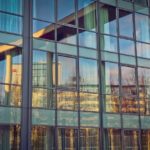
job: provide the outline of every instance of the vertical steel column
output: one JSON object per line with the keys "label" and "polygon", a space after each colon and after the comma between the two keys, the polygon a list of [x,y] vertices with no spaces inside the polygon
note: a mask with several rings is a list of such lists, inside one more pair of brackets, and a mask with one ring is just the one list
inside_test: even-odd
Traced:
{"label": "vertical steel column", "polygon": [[32,101],[31,103],[32,97],[32,31],[32,23],[31,10],[32,12],[31,5],[32,0],[24,0],[23,2],[24,6],[23,15],[23,49],[22,54],[23,58],[22,71],[23,76],[22,77],[22,99],[21,118],[21,150],[30,150],[31,142],[31,117],[32,119],[31,113]]}

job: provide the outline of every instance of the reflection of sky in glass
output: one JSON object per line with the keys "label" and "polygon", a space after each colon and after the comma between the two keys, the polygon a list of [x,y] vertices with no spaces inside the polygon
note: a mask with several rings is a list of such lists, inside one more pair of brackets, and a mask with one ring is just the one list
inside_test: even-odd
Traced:
{"label": "reflection of sky in glass", "polygon": [[74,0],[58,0],[58,20],[63,18],[75,12],[75,9]]}
{"label": "reflection of sky in glass", "polygon": [[80,58],[80,84],[85,84],[90,85],[88,84],[92,85],[96,85],[98,84],[98,80],[97,71],[98,70],[97,66],[97,62],[96,60],[92,60],[88,59]]}
{"label": "reflection of sky in glass", "polygon": [[54,0],[33,0],[33,17],[36,18],[48,21],[54,21]]}
{"label": "reflection of sky in glass", "polygon": [[150,28],[149,24],[150,20],[148,16],[143,15],[139,14],[136,13],[135,15],[135,19],[136,33],[136,39],[140,41],[146,42],[150,42]]}
{"label": "reflection of sky in glass", "polygon": [[135,47],[134,42],[130,40],[120,39],[119,38],[119,43],[120,53],[130,55],[135,55]]}
{"label": "reflection of sky in glass", "polygon": [[105,79],[106,85],[118,85],[119,84],[118,73],[118,64],[106,62],[105,65]]}
{"label": "reflection of sky in glass", "polygon": [[140,57],[150,58],[150,45],[149,44],[137,42],[136,44],[137,50],[137,55]]}
{"label": "reflection of sky in glass", "polygon": [[3,82],[5,79],[6,70],[5,69],[6,61],[2,60],[0,60],[0,69],[1,67],[0,76],[0,82]]}
{"label": "reflection of sky in glass", "polygon": [[85,31],[81,31],[80,29],[81,32],[79,34],[79,45],[82,46],[94,48],[96,48],[96,33]]}
{"label": "reflection of sky in glass", "polygon": [[83,8],[87,6],[91,3],[95,1],[96,0],[78,0],[78,9],[79,9]]}
{"label": "reflection of sky in glass", "polygon": [[133,37],[133,21],[132,14],[127,14],[129,15],[126,15],[122,17],[119,18],[119,27],[120,35],[124,36]]}
{"label": "reflection of sky in glass", "polygon": [[33,55],[33,63],[44,63],[42,62],[46,63],[46,60],[47,52],[39,51],[34,50]]}
{"label": "reflection of sky in glass", "polygon": [[74,58],[70,58],[64,57],[59,56],[58,59],[58,69],[60,65],[60,69],[61,73],[60,71],[61,76],[60,78],[60,82],[62,85],[73,84],[75,79],[76,82],[76,60]]}

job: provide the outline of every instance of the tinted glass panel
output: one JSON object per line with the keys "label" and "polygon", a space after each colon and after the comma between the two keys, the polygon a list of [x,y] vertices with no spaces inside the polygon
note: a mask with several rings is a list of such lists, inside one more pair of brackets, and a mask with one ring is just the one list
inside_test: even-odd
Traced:
{"label": "tinted glass panel", "polygon": [[138,131],[124,131],[124,137],[123,138],[124,142],[124,146],[125,150],[131,149],[135,150],[139,150],[139,146],[138,142],[139,138],[138,140],[139,136]]}
{"label": "tinted glass panel", "polygon": [[115,35],[117,34],[117,29],[116,24],[117,26],[116,15],[116,8],[111,6],[103,5],[101,6],[100,7],[100,29],[101,33],[105,33]]}
{"label": "tinted glass panel", "polygon": [[91,149],[95,150],[99,150],[99,130],[97,129],[88,128],[84,128],[80,130],[80,150]]}
{"label": "tinted glass panel", "polygon": [[0,69],[1,67],[0,76],[0,81],[1,83],[16,84],[21,84],[22,67],[22,61],[21,48],[17,48],[16,46],[4,45],[0,45]]}
{"label": "tinted glass panel", "polygon": [[79,1],[79,6],[80,4],[79,8],[80,7],[78,11],[78,18],[79,26],[80,28],[84,28],[86,29],[95,31],[96,29],[96,7],[95,3],[92,3],[88,5],[87,2],[89,1],[84,0],[86,1]]}
{"label": "tinted glass panel", "polygon": [[33,53],[33,63],[32,70],[33,68],[33,73],[32,78],[33,76],[33,86],[40,87],[53,87],[53,86],[55,83],[54,75],[55,73],[55,61],[54,61],[55,59],[54,54],[52,52],[36,51],[36,49]]}
{"label": "tinted glass panel", "polygon": [[64,42],[62,43],[76,44],[76,36],[77,32],[75,28],[73,28],[65,26],[58,26],[57,29],[57,41]]}
{"label": "tinted glass panel", "polygon": [[66,128],[68,129],[63,128],[65,129],[58,129],[58,149],[61,150],[77,150],[78,145],[77,141],[78,142],[77,138],[78,134],[78,130],[76,129],[72,129]]}
{"label": "tinted glass panel", "polygon": [[15,33],[20,34],[22,34],[22,18],[18,16],[10,15],[11,14],[0,13],[0,21],[1,19],[0,26],[0,30],[3,31]]}
{"label": "tinted glass panel", "polygon": [[96,49],[96,33],[92,32],[90,32],[83,30],[79,30],[79,45],[82,46],[88,47]]}
{"label": "tinted glass panel", "polygon": [[54,21],[54,0],[33,0],[33,17],[39,19],[47,21]]}
{"label": "tinted glass panel", "polygon": [[148,16],[143,15],[139,14],[136,13],[135,15],[135,19],[136,33],[136,39],[140,41],[146,42],[150,42],[150,28],[149,24],[150,20]]}
{"label": "tinted glass panel", "polygon": [[120,37],[119,41],[119,45],[120,53],[130,55],[135,55],[135,46],[133,41],[129,40],[121,39]]}
{"label": "tinted glass panel", "polygon": [[58,3],[57,6],[58,8],[57,13],[58,17],[57,15],[57,21],[68,24],[75,24],[75,5],[74,0],[68,0],[70,1],[66,0],[58,0],[57,3]]}
{"label": "tinted glass panel", "polygon": [[132,13],[126,11],[120,10],[119,13],[119,31],[121,36],[133,37],[133,17]]}
{"label": "tinted glass panel", "polygon": [[54,40],[55,38],[54,39],[55,32],[55,28],[54,24],[49,24],[49,23],[36,20],[33,20],[33,37],[38,38],[42,38],[50,40]]}
{"label": "tinted glass panel", "polygon": [[54,137],[55,133],[54,130],[55,132],[54,128],[50,127],[40,126],[36,126],[32,127],[32,138],[31,136],[32,140],[32,150],[46,150],[50,149],[51,150],[55,150],[54,143],[54,139],[55,141]]}
{"label": "tinted glass panel", "polygon": [[121,130],[113,129],[105,129],[104,136],[105,146],[104,144],[105,150],[110,150],[114,149],[117,150],[121,150]]}
{"label": "tinted glass panel", "polygon": [[0,10],[9,12],[13,13],[22,14],[22,0],[0,0]]}
{"label": "tinted glass panel", "polygon": [[102,65],[105,65],[103,66],[105,70],[104,78],[105,76],[105,82],[104,86],[105,84],[103,91],[104,89],[104,93],[111,94],[119,94],[119,77],[118,72],[119,72],[118,68],[118,64],[106,62]]}
{"label": "tinted glass panel", "polygon": [[97,61],[95,60],[80,58],[79,62],[80,68],[79,66],[80,70],[80,89],[81,91],[96,92],[98,91],[98,72],[97,72],[98,70]]}
{"label": "tinted glass panel", "polygon": [[60,88],[64,87],[73,89],[76,88],[76,60],[73,58],[66,57],[60,56],[58,58],[58,83],[59,87],[62,87]]}

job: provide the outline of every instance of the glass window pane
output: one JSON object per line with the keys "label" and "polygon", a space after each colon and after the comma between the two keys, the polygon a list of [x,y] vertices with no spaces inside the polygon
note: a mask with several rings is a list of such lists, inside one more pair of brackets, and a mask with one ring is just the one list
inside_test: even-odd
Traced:
{"label": "glass window pane", "polygon": [[141,5],[147,5],[148,4],[147,0],[134,0],[135,3]]}
{"label": "glass window pane", "polygon": [[92,32],[90,32],[83,30],[79,30],[79,45],[81,46],[88,47],[96,49],[97,45],[96,38],[96,33]]}
{"label": "glass window pane", "polygon": [[86,93],[80,92],[80,110],[83,111],[88,111],[99,112],[99,98],[98,94],[92,93]]}
{"label": "glass window pane", "polygon": [[107,62],[104,62],[103,65],[105,73],[104,76],[105,79],[104,82],[103,92],[107,94],[119,94],[119,77],[118,72],[119,74],[118,65],[119,64]]}
{"label": "glass window pane", "polygon": [[132,13],[126,11],[120,10],[119,11],[119,31],[121,36],[125,36],[133,38],[133,17]]}
{"label": "glass window pane", "polygon": [[55,71],[55,57],[53,53],[51,52],[40,51],[34,50],[33,53],[33,64],[32,68],[33,72],[32,76],[33,78],[33,86],[40,87],[48,87],[50,88],[54,86],[55,84],[55,75],[54,77]]}
{"label": "glass window pane", "polygon": [[119,45],[120,53],[130,55],[135,55],[135,46],[133,41],[120,38],[119,41]]}
{"label": "glass window pane", "polygon": [[57,109],[72,110],[77,110],[78,108],[77,93],[78,92],[66,91],[57,91]]}
{"label": "glass window pane", "polygon": [[33,126],[32,129],[32,133],[31,131],[32,137],[31,136],[32,144],[32,150],[49,150],[47,149],[54,150],[55,148],[55,144],[54,146],[55,140],[55,131],[53,127],[39,126]]}
{"label": "glass window pane", "polygon": [[58,129],[58,149],[61,150],[77,150],[78,144],[78,137],[77,139],[78,135],[78,130],[76,129],[68,128],[64,129],[66,128],[60,128],[62,129]]}
{"label": "glass window pane", "polygon": [[18,14],[22,14],[22,0],[0,0],[0,10],[4,11]]}
{"label": "glass window pane", "polygon": [[95,60],[80,58],[79,62],[80,76],[80,89],[81,91],[94,92],[98,92],[98,70],[97,61]]}
{"label": "glass window pane", "polygon": [[2,13],[0,11],[0,21],[1,19],[0,26],[0,30],[2,31],[9,32],[13,33],[22,34],[22,18],[18,16],[8,14]]}
{"label": "glass window pane", "polygon": [[54,109],[55,107],[55,91],[51,89],[37,88],[33,88],[32,93],[32,107],[38,107],[47,108]]}
{"label": "glass window pane", "polygon": [[150,28],[149,23],[150,21],[149,16],[146,16],[141,14],[135,13],[135,19],[136,33],[136,38],[138,41],[149,42],[150,42]]}
{"label": "glass window pane", "polygon": [[54,24],[51,24],[49,23],[36,20],[33,20],[33,37],[36,38],[41,38],[49,40],[53,40],[55,39],[54,35],[55,37],[55,28]]}
{"label": "glass window pane", "polygon": [[0,149],[3,150],[20,150],[20,137],[21,139],[20,135],[21,131],[19,130],[21,130],[19,125],[0,125]]}
{"label": "glass window pane", "polygon": [[127,67],[123,66],[121,67],[122,81],[122,96],[123,94],[122,99],[122,112],[127,113],[138,113],[139,109],[138,108],[138,102],[137,98],[136,83],[135,72],[135,68]]}
{"label": "glass window pane", "polygon": [[22,70],[22,61],[21,48],[15,46],[5,45],[0,45],[0,52],[1,50],[0,57],[0,69],[1,67],[0,76],[0,81],[1,83],[14,84],[21,84]]}
{"label": "glass window pane", "polygon": [[135,130],[129,131],[131,130],[125,130],[124,133],[123,141],[124,143],[124,149],[126,150],[130,149],[137,150],[139,149],[139,142],[138,144],[139,139],[139,135],[138,131],[133,131]]}
{"label": "glass window pane", "polygon": [[58,17],[57,15],[57,21],[62,23],[69,24],[75,24],[75,5],[74,0],[68,0],[70,1],[66,0],[58,0],[57,3],[57,8],[58,6],[57,13]]}
{"label": "glass window pane", "polygon": [[100,42],[101,50],[103,50],[113,52],[117,52],[117,38],[112,36],[103,35],[102,34],[100,38]]}
{"label": "glass window pane", "polygon": [[100,29],[101,33],[111,34],[112,35],[116,35],[117,33],[117,28],[116,13],[116,8],[111,6],[105,5],[100,5]]}
{"label": "glass window pane", "polygon": [[82,128],[81,130],[80,128],[80,150],[89,150],[87,149],[94,150],[99,150],[99,129],[86,128]]}
{"label": "glass window pane", "polygon": [[141,149],[144,150],[148,150],[150,146],[150,137],[149,139],[150,135],[150,130],[142,130],[141,133]]}
{"label": "glass window pane", "polygon": [[22,97],[21,88],[20,86],[15,86],[7,84],[0,84],[0,105],[6,105],[11,106],[9,105],[14,106],[20,106],[21,104]]}
{"label": "glass window pane", "polygon": [[114,150],[112,149],[117,150],[121,150],[121,130],[117,129],[105,129],[104,134],[104,149],[107,150]]}
{"label": "glass window pane", "polygon": [[118,96],[112,95],[105,95],[104,98],[104,102],[103,100],[104,107],[106,112],[114,112],[115,113],[120,111],[120,101]]}
{"label": "glass window pane", "polygon": [[91,2],[91,0],[90,1],[90,2],[85,0],[83,1],[79,0],[78,17],[79,26],[80,28],[84,28],[88,30],[92,30],[95,31],[96,29],[96,4]]}
{"label": "glass window pane", "polygon": [[76,44],[76,38],[77,32],[75,28],[64,26],[57,26],[57,41],[64,43],[72,44]]}
{"label": "glass window pane", "polygon": [[75,89],[76,87],[76,79],[77,81],[76,76],[76,59],[67,57],[59,56],[58,59],[58,69],[57,67],[58,71],[58,86],[61,88],[65,87],[66,88]]}
{"label": "glass window pane", "polygon": [[47,21],[54,21],[54,0],[33,0],[33,17],[39,19]]}
{"label": "glass window pane", "polygon": [[[137,56],[145,58],[150,58],[150,44],[143,43],[137,42],[136,44],[137,52]],[[144,32],[145,34],[147,33],[145,32]]]}

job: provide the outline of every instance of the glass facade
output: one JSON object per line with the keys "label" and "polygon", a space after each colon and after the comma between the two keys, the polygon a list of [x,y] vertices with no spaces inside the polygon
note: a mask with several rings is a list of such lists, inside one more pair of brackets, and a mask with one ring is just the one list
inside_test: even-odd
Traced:
{"label": "glass facade", "polygon": [[146,0],[46,0],[0,0],[0,150],[150,150],[150,47],[150,2]]}

